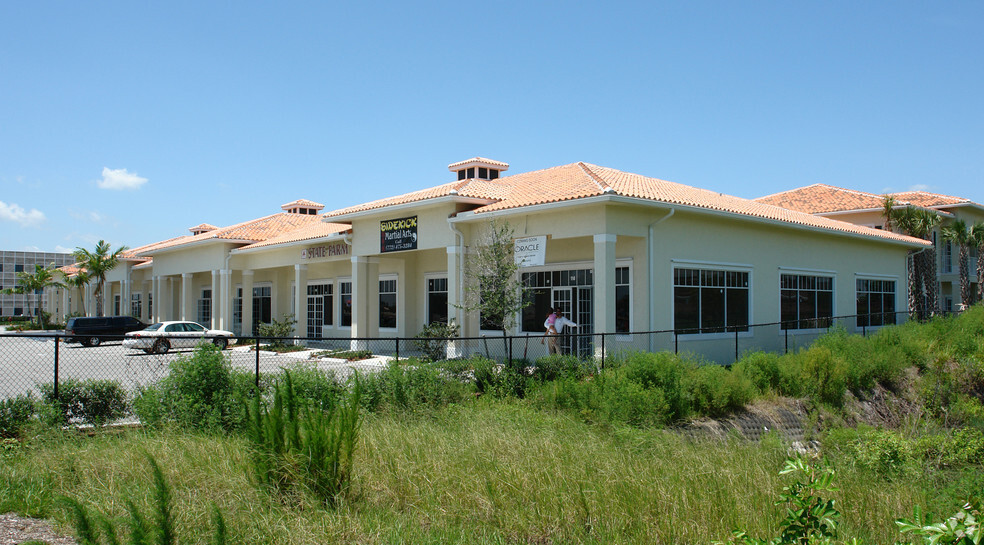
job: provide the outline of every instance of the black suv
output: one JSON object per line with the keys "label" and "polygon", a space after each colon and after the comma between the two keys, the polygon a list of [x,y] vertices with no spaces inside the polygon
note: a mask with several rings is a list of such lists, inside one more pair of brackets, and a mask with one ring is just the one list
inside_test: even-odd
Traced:
{"label": "black suv", "polygon": [[148,325],[130,316],[110,316],[108,317],[74,317],[69,319],[66,325],[66,342],[78,342],[85,346],[98,346],[102,341],[111,340],[121,340],[127,332],[145,329]]}

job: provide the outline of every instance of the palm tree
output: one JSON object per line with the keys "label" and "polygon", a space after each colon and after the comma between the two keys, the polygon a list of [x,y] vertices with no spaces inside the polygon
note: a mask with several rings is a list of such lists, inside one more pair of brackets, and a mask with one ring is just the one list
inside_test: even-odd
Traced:
{"label": "palm tree", "polygon": [[[922,318],[938,312],[938,282],[936,278],[936,256],[934,246],[918,250],[910,250],[906,259],[907,281],[909,289],[908,311]],[[941,217],[932,211],[908,205],[899,210],[893,197],[887,196],[884,200],[883,213],[888,227],[906,235],[931,241],[932,232],[940,222]]]}
{"label": "palm tree", "polygon": [[90,278],[88,272],[81,268],[77,273],[67,277],[64,282],[65,285],[70,288],[78,288],[80,295],[79,300],[81,304],[82,314],[85,315],[85,300],[84,289],[89,284]]}
{"label": "palm tree", "polygon": [[51,287],[61,287],[64,285],[54,279],[53,273],[54,269],[52,264],[50,268],[45,267],[36,263],[34,273],[22,272],[17,272],[17,286],[13,288],[4,289],[2,293],[11,294],[22,294],[34,296],[34,314],[37,318],[38,329],[44,329],[43,316],[40,307],[41,295],[46,288]]}
{"label": "palm tree", "polygon": [[106,274],[119,264],[120,256],[128,247],[122,246],[110,253],[110,244],[101,239],[97,244],[95,250],[91,252],[78,246],[74,256],[80,266],[86,270],[91,281],[96,281],[96,286],[93,294],[96,301],[96,316],[103,316],[103,291],[106,279]]}
{"label": "palm tree", "polygon": [[952,242],[956,244],[958,248],[958,269],[960,288],[961,306],[965,309],[968,305],[970,298],[970,288],[968,262],[970,239],[970,234],[966,222],[961,219],[956,219],[951,224],[941,228],[941,233],[944,239]]}
{"label": "palm tree", "polygon": [[977,221],[970,227],[969,232],[970,244],[977,249],[976,275],[977,277],[977,301],[980,302],[984,301],[984,221]]}

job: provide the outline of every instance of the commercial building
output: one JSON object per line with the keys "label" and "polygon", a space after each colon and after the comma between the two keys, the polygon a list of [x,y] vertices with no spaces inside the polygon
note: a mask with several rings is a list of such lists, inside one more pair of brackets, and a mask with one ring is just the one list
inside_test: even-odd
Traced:
{"label": "commercial building", "polygon": [[[34,273],[36,265],[61,267],[72,263],[74,259],[71,254],[52,252],[14,251],[0,251],[0,289],[15,288],[18,284],[18,272]],[[0,316],[14,316],[33,315],[36,308],[46,308],[45,294],[0,294]],[[40,305],[35,302],[35,297],[42,297]]]}
{"label": "commercial building", "polygon": [[[898,234],[582,162],[509,176],[507,163],[477,157],[449,165],[451,182],[326,213],[319,204],[305,199],[282,205],[279,213],[227,227],[197,226],[188,234],[128,251],[122,264],[110,274],[106,291],[111,311],[130,312],[146,320],[189,319],[248,335],[260,323],[289,312],[297,318],[297,336],[356,339],[415,335],[429,322],[454,319],[466,337],[495,334],[477,313],[461,309],[467,290],[477,282],[466,265],[493,220],[507,222],[529,256],[518,273],[530,305],[520,313],[514,334],[540,334],[547,307],[562,307],[579,326],[578,333],[614,333],[611,349],[654,349],[659,336],[629,333],[673,329],[687,332],[676,337],[680,350],[694,350],[721,362],[733,357],[736,336],[745,348],[773,348],[786,334],[814,334],[825,329],[831,316],[856,313],[860,303],[878,300],[877,315],[849,323],[851,329],[889,323],[895,309],[905,310],[905,252],[929,243]],[[753,329],[749,324],[781,321],[783,326]],[[584,339],[580,351],[594,350],[591,339]],[[464,342],[454,349],[469,352]]]}
{"label": "commercial building", "polygon": [[953,311],[963,303],[970,304],[976,303],[977,286],[980,281],[976,272],[977,248],[970,248],[969,268],[971,287],[971,299],[965,302],[961,300],[959,287],[958,252],[954,244],[941,236],[941,229],[956,220],[964,220],[968,226],[984,220],[984,206],[965,198],[920,191],[897,192],[880,195],[823,184],[815,184],[755,199],[756,201],[877,229],[885,229],[884,205],[885,197],[894,197],[896,208],[912,206],[929,210],[941,216],[941,224],[931,232],[931,241],[936,250],[936,270],[939,283],[941,311]]}

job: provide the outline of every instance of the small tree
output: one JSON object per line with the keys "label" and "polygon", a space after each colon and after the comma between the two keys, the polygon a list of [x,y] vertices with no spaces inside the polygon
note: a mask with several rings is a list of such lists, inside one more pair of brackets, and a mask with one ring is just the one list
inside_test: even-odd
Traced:
{"label": "small tree", "polygon": [[88,272],[83,269],[65,278],[64,285],[69,288],[76,288],[79,290],[80,294],[79,300],[81,304],[81,310],[82,316],[86,316],[84,288],[89,284],[90,278]]}
{"label": "small tree", "polygon": [[117,266],[122,254],[128,247],[122,246],[111,252],[110,244],[100,239],[93,252],[78,246],[73,255],[81,267],[85,269],[91,281],[96,281],[96,286],[93,294],[96,301],[96,316],[103,316],[103,292],[107,273]]}
{"label": "small tree", "polygon": [[13,288],[8,288],[1,291],[7,294],[24,294],[29,297],[33,296],[34,306],[34,315],[37,319],[38,329],[44,329],[44,323],[43,314],[40,309],[41,295],[46,288],[51,287],[63,287],[63,284],[54,279],[53,270],[54,272],[53,264],[49,267],[45,267],[36,263],[34,273],[24,272],[17,272],[17,285]]}
{"label": "small tree", "polygon": [[513,230],[507,222],[500,222],[492,219],[481,237],[474,253],[466,259],[465,274],[470,281],[464,287],[464,304],[458,306],[469,312],[477,310],[485,328],[501,330],[505,338],[508,330],[515,326],[518,313],[530,303],[523,298],[522,284],[516,274],[519,268],[514,259]]}

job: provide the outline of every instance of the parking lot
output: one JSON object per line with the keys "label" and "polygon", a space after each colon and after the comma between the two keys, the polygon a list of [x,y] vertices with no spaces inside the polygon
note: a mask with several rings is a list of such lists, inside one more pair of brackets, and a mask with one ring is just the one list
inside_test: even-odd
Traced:
{"label": "parking lot", "polygon": [[[76,343],[65,343],[62,338],[58,343],[58,381],[69,379],[108,379],[117,381],[130,391],[159,380],[167,374],[170,362],[189,355],[194,349],[173,350],[166,354],[146,354],[142,351],[124,349],[119,341],[107,341],[96,347],[85,347]],[[37,385],[54,382],[56,342],[52,336],[0,334],[0,400],[31,391],[38,393]],[[316,350],[280,354],[261,350],[257,361],[257,352],[250,346],[236,346],[222,351],[234,368],[255,372],[258,366],[260,373],[276,373],[285,368],[298,365],[311,365],[346,377],[351,371],[372,372],[384,367],[389,358],[379,357],[354,362],[325,358],[311,359]]]}

